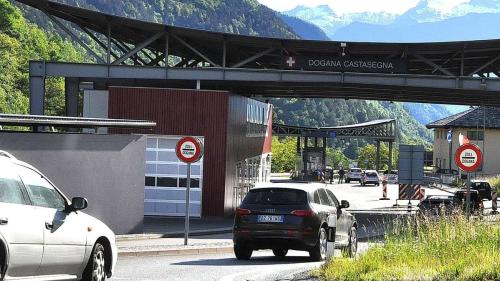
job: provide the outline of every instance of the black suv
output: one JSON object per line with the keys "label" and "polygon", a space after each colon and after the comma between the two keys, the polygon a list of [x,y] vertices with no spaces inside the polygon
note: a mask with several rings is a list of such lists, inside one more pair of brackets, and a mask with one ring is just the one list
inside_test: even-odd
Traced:
{"label": "black suv", "polygon": [[[357,253],[357,223],[353,215],[342,209],[349,208],[349,202],[342,200],[340,204],[332,191],[324,188],[309,186],[298,186],[272,187],[262,187],[251,189],[236,212],[233,234],[234,250],[237,259],[244,260],[250,259],[253,250],[264,249],[272,249],[275,256],[280,257],[285,257],[289,249],[308,251],[312,260],[318,261],[326,259],[327,241],[335,240],[335,247],[344,249],[348,255],[353,256]],[[333,231],[328,231],[328,216],[337,223]]]}
{"label": "black suv", "polygon": [[473,190],[477,190],[481,199],[492,200],[492,189],[489,183],[490,182],[479,180],[472,180],[471,185],[471,189]]}

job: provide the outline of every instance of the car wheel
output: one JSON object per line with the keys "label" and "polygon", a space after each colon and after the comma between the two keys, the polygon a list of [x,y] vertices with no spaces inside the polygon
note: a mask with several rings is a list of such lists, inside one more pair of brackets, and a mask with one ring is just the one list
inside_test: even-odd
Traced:
{"label": "car wheel", "polygon": [[309,251],[309,254],[312,261],[322,261],[326,259],[327,245],[327,236],[325,228],[321,228],[318,235],[318,241],[317,243],[312,250]]}
{"label": "car wheel", "polygon": [[248,260],[250,259],[253,252],[253,249],[250,248],[243,244],[235,244],[234,247],[234,251],[235,255],[238,260]]}
{"label": "car wheel", "polygon": [[276,257],[283,258],[287,255],[288,251],[288,249],[273,249],[273,253]]}
{"label": "car wheel", "polygon": [[3,280],[5,267],[5,258],[6,260],[4,249],[1,247],[3,246],[0,242],[0,280]]}
{"label": "car wheel", "polygon": [[347,256],[352,258],[356,256],[358,243],[357,234],[357,230],[355,227],[351,227],[349,237],[349,243],[346,249],[345,248],[345,252]]}
{"label": "car wheel", "polygon": [[82,281],[102,281],[106,280],[106,272],[105,255],[105,251],[104,246],[99,243],[96,243],[93,250],[86,268],[83,275]]}

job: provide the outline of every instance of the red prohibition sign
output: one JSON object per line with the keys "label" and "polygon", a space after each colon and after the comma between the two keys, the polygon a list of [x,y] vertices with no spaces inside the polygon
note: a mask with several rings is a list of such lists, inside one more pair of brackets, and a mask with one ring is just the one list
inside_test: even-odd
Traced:
{"label": "red prohibition sign", "polygon": [[455,156],[455,162],[459,168],[466,172],[473,172],[477,170],[480,166],[482,162],[483,158],[482,152],[478,146],[470,143],[460,146],[457,150]]}
{"label": "red prohibition sign", "polygon": [[179,160],[186,163],[190,163],[197,162],[201,158],[202,154],[202,146],[199,140],[193,137],[182,137],[178,142],[176,146],[176,154]]}

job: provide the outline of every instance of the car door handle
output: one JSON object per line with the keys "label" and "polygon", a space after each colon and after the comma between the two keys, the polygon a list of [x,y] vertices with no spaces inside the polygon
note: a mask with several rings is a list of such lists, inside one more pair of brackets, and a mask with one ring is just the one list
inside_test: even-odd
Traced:
{"label": "car door handle", "polygon": [[7,225],[8,223],[8,218],[0,218],[0,225]]}
{"label": "car door handle", "polygon": [[46,229],[51,230],[52,230],[54,226],[53,223],[46,222],[45,225]]}

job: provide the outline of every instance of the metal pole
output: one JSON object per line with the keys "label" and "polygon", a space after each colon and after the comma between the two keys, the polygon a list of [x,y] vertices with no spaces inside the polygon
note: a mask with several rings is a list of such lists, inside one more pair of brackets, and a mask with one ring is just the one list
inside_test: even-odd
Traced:
{"label": "metal pole", "polygon": [[469,219],[471,210],[470,209],[470,190],[471,183],[470,178],[470,172],[468,172],[467,175],[467,185],[466,202],[466,213],[467,219]]}
{"label": "metal pole", "polygon": [[106,60],[108,65],[111,64],[111,24],[108,20],[107,25],[107,56]]}
{"label": "metal pole", "polygon": [[189,227],[190,207],[190,188],[191,182],[190,184],[191,172],[191,165],[189,162],[187,165],[187,174],[186,193],[186,197],[185,224],[185,228],[184,245],[188,245]]}
{"label": "metal pole", "polygon": [[452,172],[451,173],[452,167],[452,152],[453,138],[453,134],[451,131],[452,136],[452,140],[450,141],[449,142],[449,168],[451,174]]}
{"label": "metal pole", "polygon": [[380,142],[381,141],[377,140],[376,145],[376,167],[377,173],[380,169]]}
{"label": "metal pole", "polygon": [[393,143],[391,140],[389,143],[389,154],[388,165],[389,163],[388,171],[389,169],[388,173],[388,177],[390,175],[392,170],[393,170],[393,158],[392,160],[393,154]]}
{"label": "metal pole", "polygon": [[[486,115],[486,109],[487,109],[484,105],[483,108],[483,134],[482,151],[483,155],[485,155],[485,149],[486,131],[486,127],[485,123]],[[484,166],[485,158],[484,156],[481,165],[481,170],[483,173],[484,175]]]}

